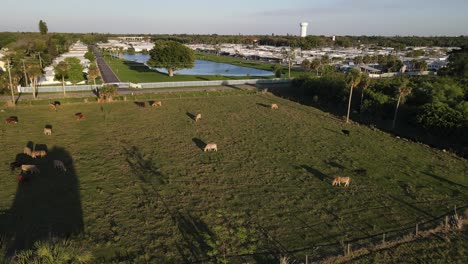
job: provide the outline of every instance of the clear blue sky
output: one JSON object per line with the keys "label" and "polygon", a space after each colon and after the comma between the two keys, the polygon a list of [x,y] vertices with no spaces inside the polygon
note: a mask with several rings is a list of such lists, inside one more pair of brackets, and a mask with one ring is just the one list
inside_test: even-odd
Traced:
{"label": "clear blue sky", "polygon": [[37,23],[41,19],[46,21],[51,32],[93,32],[126,33],[145,33],[230,34],[299,34],[299,22],[304,21],[309,22],[309,34],[320,35],[468,35],[468,0],[229,0],[113,0],[0,0],[0,31],[38,31]]}

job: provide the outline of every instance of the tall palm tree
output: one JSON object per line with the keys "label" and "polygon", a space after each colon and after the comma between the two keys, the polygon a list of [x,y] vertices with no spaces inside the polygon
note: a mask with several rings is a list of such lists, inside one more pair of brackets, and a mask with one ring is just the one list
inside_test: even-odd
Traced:
{"label": "tall palm tree", "polygon": [[398,110],[402,99],[403,99],[411,93],[412,89],[412,88],[408,86],[409,82],[407,79],[403,79],[398,89],[398,98],[395,110],[394,117],[392,125],[392,129],[395,129],[397,116]]}
{"label": "tall palm tree", "polygon": [[368,74],[362,74],[361,79],[359,85],[360,90],[361,88],[361,95],[360,108],[359,112],[363,111],[362,110],[363,100],[365,90],[367,90],[370,85],[371,80]]}
{"label": "tall palm tree", "polygon": [[40,76],[41,78],[42,74],[42,70],[38,64],[29,64],[27,67],[27,71],[30,83],[31,86],[33,91],[33,96],[35,100],[37,97],[37,82]]}
{"label": "tall palm tree", "polygon": [[69,64],[64,61],[61,61],[54,69],[57,76],[58,77],[62,79],[62,85],[64,98],[66,96],[65,85],[65,84],[64,80],[66,76],[68,76],[70,68]]}
{"label": "tall palm tree", "polygon": [[291,48],[288,50],[284,48],[283,48],[282,52],[283,54],[283,58],[287,60],[288,64],[288,70],[289,68],[288,74],[288,78],[291,78],[291,70],[292,62],[295,58],[295,53],[293,49]]}
{"label": "tall palm tree", "polygon": [[350,91],[348,107],[347,115],[346,119],[346,123],[349,123],[349,119],[351,106],[352,99],[353,89],[357,87],[361,81],[362,75],[362,73],[356,68],[351,69],[346,75],[346,82],[349,87],[350,87]]}
{"label": "tall palm tree", "polygon": [[93,80],[94,86],[95,89],[96,87],[96,78],[100,77],[100,73],[98,68],[94,62],[93,64],[91,64],[88,70],[88,74],[87,76],[88,80]]}
{"label": "tall palm tree", "polygon": [[303,68],[307,71],[311,70],[310,69],[311,63],[308,59],[304,59],[301,64]]}
{"label": "tall palm tree", "polygon": [[315,59],[313,60],[312,60],[310,64],[310,68],[316,71],[317,77],[318,75],[318,71],[321,65],[321,61],[319,59]]}

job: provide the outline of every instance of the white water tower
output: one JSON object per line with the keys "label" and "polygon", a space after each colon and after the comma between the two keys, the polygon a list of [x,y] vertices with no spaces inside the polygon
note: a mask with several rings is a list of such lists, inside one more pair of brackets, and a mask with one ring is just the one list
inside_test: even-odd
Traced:
{"label": "white water tower", "polygon": [[302,22],[301,24],[300,22],[301,32],[301,37],[306,37],[307,35],[307,31],[308,23],[306,22]]}

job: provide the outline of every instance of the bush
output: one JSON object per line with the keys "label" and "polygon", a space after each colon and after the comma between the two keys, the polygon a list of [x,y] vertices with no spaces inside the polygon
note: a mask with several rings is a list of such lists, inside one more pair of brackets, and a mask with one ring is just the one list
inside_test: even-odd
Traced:
{"label": "bush", "polygon": [[457,132],[462,132],[462,128],[466,126],[467,122],[461,112],[454,109],[443,103],[433,103],[424,105],[420,110],[416,118],[417,123],[426,129],[434,133],[441,135],[448,135],[453,134]]}
{"label": "bush", "polygon": [[99,90],[99,95],[100,99],[102,99],[111,100],[113,96],[117,96],[118,94],[118,89],[117,85],[103,85]]}

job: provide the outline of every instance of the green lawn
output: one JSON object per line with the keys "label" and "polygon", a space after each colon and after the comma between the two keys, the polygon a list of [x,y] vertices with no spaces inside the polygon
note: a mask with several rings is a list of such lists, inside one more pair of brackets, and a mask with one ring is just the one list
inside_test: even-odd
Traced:
{"label": "green lawn", "polygon": [[119,78],[123,82],[143,83],[150,82],[168,82],[191,81],[200,81],[223,80],[231,80],[254,79],[268,79],[273,77],[239,76],[206,75],[175,75],[174,77],[170,77],[166,74],[160,73],[156,71],[151,70],[143,64],[135,62],[127,61],[121,59],[115,58],[111,59],[106,56],[106,60],[114,72]]}
{"label": "green lawn", "polygon": [[[408,142],[364,126],[346,125],[335,117],[322,111],[270,95],[259,95],[248,92],[217,92],[170,95],[142,95],[139,101],[154,99],[162,100],[162,108],[139,107],[132,101],[107,104],[64,103],[57,113],[49,110],[46,105],[23,105],[0,114],[3,119],[9,116],[18,116],[20,122],[15,125],[0,124],[0,144],[3,150],[0,159],[0,236],[13,240],[2,247],[12,250],[30,247],[35,241],[52,237],[68,238],[74,243],[93,253],[96,263],[187,263],[209,259],[208,253],[214,252],[208,237],[216,237],[224,226],[231,230],[241,227],[249,231],[250,250],[230,251],[228,255],[256,252],[252,257],[244,257],[247,262],[269,263],[289,251],[302,260],[314,245],[332,244],[394,230],[413,227],[415,223],[431,219],[452,209],[454,205],[461,207],[468,203],[468,161],[421,144]],[[10,173],[8,166],[16,158],[37,165],[42,171],[25,184],[17,184],[16,175]],[[21,154],[29,142],[49,149],[49,157],[33,160]],[[337,175],[346,175],[352,178],[350,188],[331,187],[331,179]],[[58,172],[51,167],[53,159],[63,160],[68,167],[67,173]],[[218,144],[218,152],[204,153],[201,148],[205,142]],[[42,132],[45,125],[53,125],[53,136],[45,136]],[[221,209],[226,221],[220,222],[211,215]],[[73,115],[82,111],[87,120],[76,121]],[[202,120],[196,124],[190,117],[202,113]],[[342,253],[341,247],[330,247],[330,254]],[[279,110],[273,111],[268,107],[273,103],[279,104]],[[350,129],[350,137],[342,135],[341,129]],[[240,258],[232,258],[233,263],[241,262]],[[233,234],[226,243],[232,245]]]}

